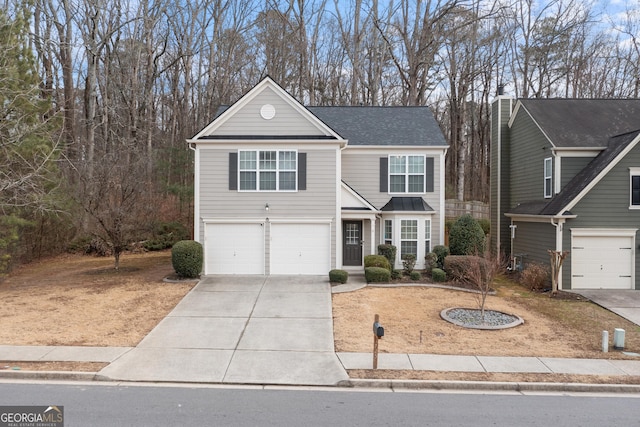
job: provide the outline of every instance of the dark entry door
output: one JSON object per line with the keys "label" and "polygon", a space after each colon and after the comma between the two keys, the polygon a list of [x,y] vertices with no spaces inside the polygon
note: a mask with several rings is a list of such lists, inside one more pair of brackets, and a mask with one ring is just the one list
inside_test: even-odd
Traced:
{"label": "dark entry door", "polygon": [[343,265],[352,266],[358,266],[362,265],[362,221],[343,221]]}

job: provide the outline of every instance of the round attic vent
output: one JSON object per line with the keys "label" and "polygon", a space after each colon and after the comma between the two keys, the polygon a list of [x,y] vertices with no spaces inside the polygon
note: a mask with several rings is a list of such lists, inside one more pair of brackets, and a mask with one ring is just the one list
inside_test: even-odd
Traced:
{"label": "round attic vent", "polygon": [[263,119],[268,120],[272,119],[275,115],[276,111],[274,106],[270,104],[266,104],[262,106],[260,110],[260,114]]}

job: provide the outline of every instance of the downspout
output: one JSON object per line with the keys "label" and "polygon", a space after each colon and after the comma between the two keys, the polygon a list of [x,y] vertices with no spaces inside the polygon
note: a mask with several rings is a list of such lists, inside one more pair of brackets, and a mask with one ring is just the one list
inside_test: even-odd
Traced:
{"label": "downspout", "polygon": [[[556,228],[556,245],[555,251],[562,252],[562,248],[563,238],[562,236],[563,232],[563,227],[566,219],[558,218],[558,223],[554,222],[554,218],[551,218],[550,221],[552,225]],[[558,290],[562,290],[562,266],[559,271],[558,278]]]}

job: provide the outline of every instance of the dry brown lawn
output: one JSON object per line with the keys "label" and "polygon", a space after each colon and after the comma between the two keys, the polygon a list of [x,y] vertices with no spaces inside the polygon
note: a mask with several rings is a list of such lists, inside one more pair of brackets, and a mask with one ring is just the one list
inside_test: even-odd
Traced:
{"label": "dry brown lawn", "polygon": [[165,283],[162,279],[173,271],[169,251],[138,254],[126,254],[122,257],[119,271],[113,270],[113,258],[103,258],[75,255],[65,255],[28,264],[11,273],[0,285],[0,345],[120,346],[135,346],[183,297],[193,287],[194,283]]}

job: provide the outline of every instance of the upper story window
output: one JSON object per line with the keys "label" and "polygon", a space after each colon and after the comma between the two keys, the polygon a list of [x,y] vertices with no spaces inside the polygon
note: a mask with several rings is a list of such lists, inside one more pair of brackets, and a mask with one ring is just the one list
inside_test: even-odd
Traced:
{"label": "upper story window", "polygon": [[552,187],[552,158],[544,158],[544,198],[551,198],[553,194]]}
{"label": "upper story window", "polygon": [[640,168],[630,168],[630,209],[640,209]]}
{"label": "upper story window", "polygon": [[250,151],[244,150],[239,152],[238,160],[239,164],[239,191],[297,191],[297,155],[296,151],[282,151],[278,150],[260,151]]}
{"label": "upper story window", "polygon": [[425,157],[420,155],[398,155],[396,156],[389,156],[389,193],[425,193]]}

